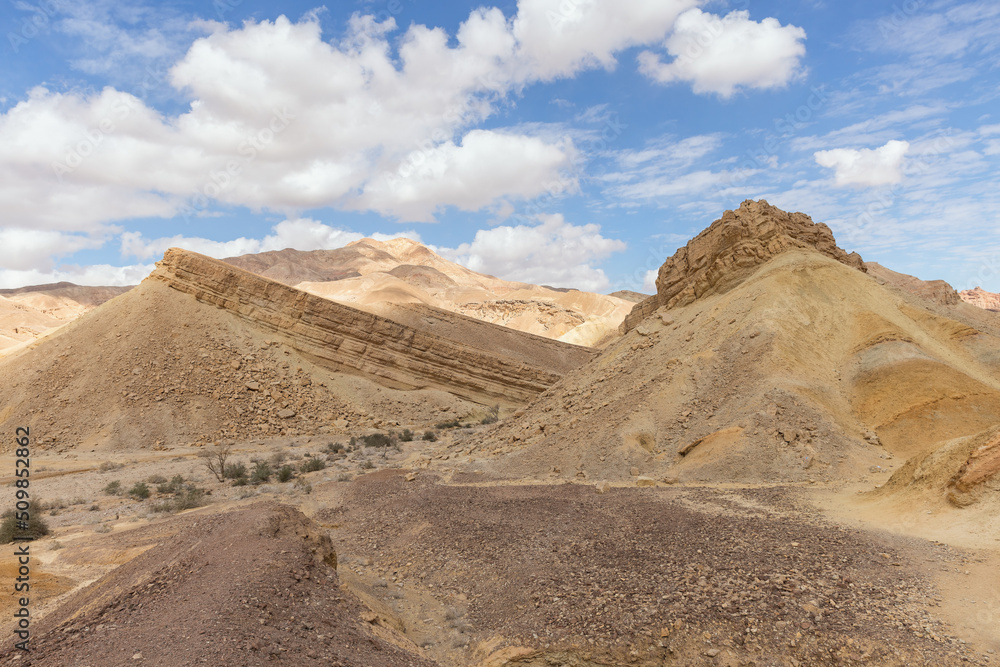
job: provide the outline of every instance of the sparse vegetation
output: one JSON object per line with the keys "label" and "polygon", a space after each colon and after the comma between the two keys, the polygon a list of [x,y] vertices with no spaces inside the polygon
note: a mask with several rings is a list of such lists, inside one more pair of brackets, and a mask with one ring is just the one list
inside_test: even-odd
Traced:
{"label": "sparse vegetation", "polygon": [[120,496],[123,492],[123,488],[119,480],[115,480],[110,482],[104,487],[103,492],[108,495],[116,496]]}
{"label": "sparse vegetation", "polygon": [[[246,465],[242,462],[233,463],[227,464],[224,470],[224,478],[234,480],[234,485],[242,485],[246,483],[248,474]],[[242,479],[242,483],[238,482]]]}
{"label": "sparse vegetation", "polygon": [[413,432],[409,429],[404,429],[399,436],[399,440],[403,442],[409,442],[413,440],[414,436]]}
{"label": "sparse vegetation", "polygon": [[366,447],[381,448],[388,447],[393,444],[393,440],[389,435],[382,433],[377,433],[368,435],[362,437],[362,441]]}
{"label": "sparse vegetation", "polygon": [[303,473],[307,473],[322,470],[326,467],[325,461],[316,457],[305,460],[301,465],[299,470]]}
{"label": "sparse vegetation", "polygon": [[431,430],[428,430],[423,433],[422,439],[423,441],[434,442],[438,440],[437,436],[435,432]]}
{"label": "sparse vegetation", "polygon": [[294,474],[294,469],[289,465],[283,465],[277,472],[277,478],[279,482],[283,483],[287,482],[291,480]]}
{"label": "sparse vegetation", "polygon": [[481,420],[481,424],[486,425],[495,423],[499,421],[499,414],[500,408],[499,404],[495,404],[489,407],[488,410],[487,415]]}
{"label": "sparse vegetation", "polygon": [[129,495],[140,500],[144,500],[150,497],[151,492],[147,484],[143,482],[137,482],[128,492]]}
{"label": "sparse vegetation", "polygon": [[375,468],[375,464],[370,460],[365,460],[364,462],[360,464],[360,468],[364,470],[369,470]]}
{"label": "sparse vegetation", "polygon": [[435,424],[435,428],[439,430],[454,428],[458,428],[461,426],[461,422],[457,418],[452,420],[446,421]]}
{"label": "sparse vegetation", "polygon": [[106,461],[102,462],[98,469],[102,473],[111,471],[123,468],[125,464],[110,461]]}
{"label": "sparse vegetation", "polygon": [[230,444],[220,445],[210,450],[200,452],[199,456],[203,458],[206,468],[216,477],[219,482],[224,482],[225,478],[224,474],[227,462],[231,453],[231,445]]}
{"label": "sparse vegetation", "polygon": [[268,462],[261,460],[252,460],[253,468],[250,474],[250,483],[257,485],[268,482],[272,474],[271,468]]}
{"label": "sparse vegetation", "polygon": [[346,473],[341,473],[336,479],[337,482],[347,482],[351,481],[352,477],[350,474]]}
{"label": "sparse vegetation", "polygon": [[152,475],[145,481],[149,484],[154,484],[161,485],[167,483],[167,479],[161,475]]}
{"label": "sparse vegetation", "polygon": [[[13,541],[16,535],[24,535],[36,539],[45,535],[49,534],[50,530],[47,524],[41,517],[41,511],[38,507],[39,502],[29,500],[27,510],[21,510],[16,513],[12,508],[0,515],[0,544],[5,544]],[[28,518],[26,529],[18,527],[18,522],[23,521],[24,512],[27,512]]]}

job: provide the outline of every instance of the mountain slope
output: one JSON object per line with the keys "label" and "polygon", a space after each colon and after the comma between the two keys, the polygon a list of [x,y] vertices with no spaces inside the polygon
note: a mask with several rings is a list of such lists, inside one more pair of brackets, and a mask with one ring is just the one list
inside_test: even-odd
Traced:
{"label": "mountain slope", "polygon": [[771,256],[752,254],[750,262],[729,261],[737,247],[717,222],[699,237],[705,266],[733,267],[736,275],[717,274],[714,284],[705,280],[705,271],[685,271],[692,284],[670,279],[684,258],[675,256],[661,268],[659,300],[675,305],[655,308],[592,362],[567,375],[527,409],[521,420],[498,425],[486,445],[501,455],[495,469],[511,474],[544,474],[556,466],[562,475],[622,479],[635,473],[695,480],[761,481],[857,478],[866,475],[870,467],[932,451],[942,440],[973,434],[1000,422],[1000,338],[964,319],[961,312],[944,312],[935,304],[887,288],[858,269],[861,264],[825,241],[819,250],[812,247],[814,225],[804,216],[795,218],[761,202],[747,202],[735,216],[729,211],[722,220],[744,217],[757,229],[773,229],[779,221],[798,220],[785,226],[781,245],[742,237],[742,247],[770,248]]}
{"label": "mountain slope", "polygon": [[416,426],[481,411],[484,404],[521,405],[556,381],[563,373],[593,358],[593,351],[447,313],[438,318],[423,317],[408,326],[320,298],[195,253],[172,249],[139,287],[84,316],[34,348],[19,352],[0,364],[2,413],[0,423],[37,426],[37,443],[62,449],[80,446],[130,448],[180,444],[227,437],[246,438],[288,433],[313,433],[335,427],[393,425],[401,418]]}
{"label": "mountain slope", "polygon": [[421,244],[407,239],[377,240],[363,239],[339,249],[306,252],[287,250],[228,258],[226,262],[327,298],[375,313],[384,304],[426,304],[518,330],[585,346],[593,345],[614,332],[633,305],[628,300],[612,296],[512,282],[475,272],[442,258]]}

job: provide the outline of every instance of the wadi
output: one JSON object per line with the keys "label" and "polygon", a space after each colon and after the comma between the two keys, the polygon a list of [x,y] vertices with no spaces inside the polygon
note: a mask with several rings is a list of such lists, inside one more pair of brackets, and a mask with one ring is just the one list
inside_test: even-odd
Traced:
{"label": "wadi", "polygon": [[[365,239],[334,250],[265,252],[220,260],[172,247],[143,282],[131,289],[48,285],[0,293],[0,414],[4,507],[15,507],[17,458],[29,458],[32,527],[30,543],[30,653],[2,644],[2,665],[578,666],[615,665],[992,665],[1000,654],[1000,297],[894,272],[840,246],[827,225],[759,200],[725,211],[660,266],[654,295],[600,294],[501,280],[450,262],[416,241]],[[16,595],[1,598],[4,637],[18,630]],[[11,581],[20,567],[12,543],[4,548],[0,568]],[[28,530],[11,523],[9,540]]]}

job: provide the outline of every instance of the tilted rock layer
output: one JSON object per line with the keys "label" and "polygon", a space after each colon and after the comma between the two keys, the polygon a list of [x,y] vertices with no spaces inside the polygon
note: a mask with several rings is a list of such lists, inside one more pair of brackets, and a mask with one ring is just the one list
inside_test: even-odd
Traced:
{"label": "tilted rock layer", "polygon": [[[476,402],[496,401],[515,404],[527,401],[558,380],[562,373],[589,360],[595,353],[583,348],[486,324],[471,318],[462,318],[464,327],[435,328],[435,322],[425,322],[423,327],[413,327],[312,295],[199,254],[171,248],[150,278],[247,319],[256,325],[287,336],[292,347],[314,359],[315,363],[333,370],[363,375],[396,389],[436,388]],[[467,344],[463,338],[479,339],[483,347]],[[455,320],[455,314],[441,313],[442,319]]]}
{"label": "tilted rock layer", "polygon": [[812,249],[864,273],[863,260],[855,253],[849,254],[838,247],[829,227],[821,223],[814,223],[808,215],[783,211],[763,201],[746,200],[738,209],[729,211],[681,248],[660,267],[656,282],[657,294],[637,304],[622,324],[622,333],[627,332],[660,307],[672,308],[687,305],[702,297],[727,291],[746,278],[760,266],[779,254],[792,249]]}
{"label": "tilted rock layer", "polygon": [[144,449],[235,439],[348,432],[360,428],[426,427],[455,418],[479,420],[486,412],[484,405],[519,406],[596,353],[591,350],[515,331],[421,305],[419,311],[398,307],[401,323],[338,304],[196,254],[172,249],[156,271],[138,287],[97,308],[38,343],[10,355],[0,363],[0,425],[31,427],[35,445],[68,453],[81,448]]}

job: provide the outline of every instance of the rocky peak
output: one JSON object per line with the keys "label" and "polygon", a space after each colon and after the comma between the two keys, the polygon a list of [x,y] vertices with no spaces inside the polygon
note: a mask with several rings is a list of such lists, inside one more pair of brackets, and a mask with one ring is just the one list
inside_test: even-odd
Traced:
{"label": "rocky peak", "polygon": [[978,286],[970,290],[962,290],[959,294],[960,298],[965,302],[983,309],[994,311],[1000,311],[1000,294],[992,293],[984,290]]}
{"label": "rocky peak", "polygon": [[786,212],[763,201],[746,200],[735,210],[730,210],[681,248],[660,267],[656,282],[657,294],[638,304],[623,323],[623,331],[628,331],[656,309],[664,306],[671,308],[686,305],[704,296],[727,291],[746,278],[761,265],[782,252],[795,249],[814,250],[863,272],[865,268],[861,257],[855,253],[848,253],[838,247],[829,226],[815,222],[806,214]]}

